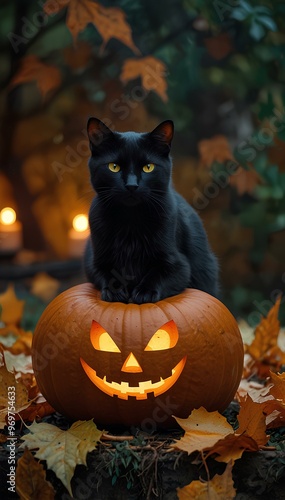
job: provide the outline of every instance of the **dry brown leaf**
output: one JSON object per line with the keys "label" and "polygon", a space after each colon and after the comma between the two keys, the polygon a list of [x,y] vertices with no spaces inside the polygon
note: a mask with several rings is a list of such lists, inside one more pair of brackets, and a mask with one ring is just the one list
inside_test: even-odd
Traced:
{"label": "dry brown leaf", "polygon": [[18,459],[16,471],[16,491],[20,498],[20,500],[53,500],[55,497],[55,492],[51,484],[46,479],[46,473],[43,467],[43,465],[36,461],[30,451],[26,448],[22,457]]}
{"label": "dry brown leaf", "polygon": [[43,401],[45,402],[37,403],[33,402],[30,406],[19,412],[18,416],[16,416],[16,420],[21,419],[28,422],[32,422],[35,420],[41,419],[46,416],[53,414],[55,410],[47,401]]}
{"label": "dry brown leaf", "polygon": [[32,360],[31,355],[26,355],[25,353],[21,352],[20,354],[16,354],[16,355],[7,350],[6,349],[3,353],[6,366],[8,371],[13,372],[24,374],[27,373],[33,373]]}
{"label": "dry brown leaf", "polygon": [[27,82],[31,82],[35,81],[44,99],[50,91],[59,87],[62,79],[59,69],[54,66],[46,64],[42,62],[34,55],[29,55],[22,59],[20,68],[10,83],[10,87],[14,87]]}
{"label": "dry brown leaf", "polygon": [[206,458],[214,454],[218,454],[219,456],[215,458],[217,461],[229,463],[232,459],[234,461],[240,458],[245,450],[248,451],[258,451],[259,447],[255,440],[251,437],[244,434],[239,435],[235,434],[227,435],[224,439],[218,441],[207,454]]}
{"label": "dry brown leaf", "polygon": [[177,490],[179,500],[188,500],[192,499],[201,500],[230,500],[236,498],[236,492],[233,481],[232,476],[232,463],[230,462],[227,466],[223,474],[221,475],[216,474],[213,479],[207,482],[198,480],[199,481],[193,481],[188,485],[181,489],[179,487]]}
{"label": "dry brown leaf", "polygon": [[235,434],[239,435],[244,434],[254,439],[258,446],[263,446],[267,443],[268,437],[266,434],[266,426],[263,403],[257,403],[252,400],[250,396],[246,396],[248,397],[241,399],[240,404],[240,411],[238,417],[239,427]]}
{"label": "dry brown leaf", "polygon": [[86,463],[86,454],[96,448],[98,442],[101,436],[102,432],[98,430],[92,419],[89,421],[81,421],[75,422],[66,432],[53,425],[45,423],[39,423],[33,422],[28,428],[30,432],[22,437],[24,443],[19,447],[21,448],[38,449],[35,456],[40,459],[47,461],[47,467],[53,471],[72,495],[71,485],[70,483],[73,476],[76,465]]}
{"label": "dry brown leaf", "polygon": [[185,434],[180,440],[176,440],[174,445],[170,447],[185,451],[189,454],[195,451],[200,451],[211,447],[222,438],[234,432],[232,427],[220,413],[216,411],[212,412],[208,412],[205,408],[202,407],[192,411],[191,415],[186,419],[182,419],[177,417],[174,417],[180,426],[185,430]]}
{"label": "dry brown leaf", "polygon": [[165,79],[166,71],[166,66],[162,61],[152,56],[147,56],[142,58],[134,58],[126,59],[123,65],[122,72],[120,76],[121,81],[124,83],[137,78],[141,78],[143,88],[148,92],[152,90],[156,92],[165,103],[168,99],[166,91],[167,89],[167,83]]}
{"label": "dry brown leaf", "polygon": [[234,159],[231,149],[231,147],[226,137],[222,135],[217,135],[209,139],[202,140],[198,143],[198,147],[200,158],[200,162],[202,167],[211,168],[212,164],[215,162],[223,163],[230,160],[233,161]]}
{"label": "dry brown leaf", "polygon": [[230,175],[229,184],[233,187],[235,187],[239,195],[242,195],[246,193],[252,194],[254,192],[256,185],[260,184],[261,180],[260,176],[254,169],[246,170],[240,166],[239,166],[234,175]]}
{"label": "dry brown leaf", "polygon": [[133,41],[131,28],[127,22],[125,13],[119,7],[104,7],[97,2],[90,0],[60,0],[56,2],[53,0],[47,0],[44,5],[44,11],[49,15],[59,12],[63,8],[68,7],[68,13],[66,23],[75,41],[79,33],[84,30],[89,23],[93,23],[103,39],[103,49],[111,38],[116,38],[131,49],[135,53],[140,53]]}
{"label": "dry brown leaf", "polygon": [[21,318],[22,318],[25,301],[18,299],[15,293],[14,287],[11,283],[7,289],[4,293],[0,294],[0,304],[2,307],[2,312],[1,319],[5,325],[19,325]]}

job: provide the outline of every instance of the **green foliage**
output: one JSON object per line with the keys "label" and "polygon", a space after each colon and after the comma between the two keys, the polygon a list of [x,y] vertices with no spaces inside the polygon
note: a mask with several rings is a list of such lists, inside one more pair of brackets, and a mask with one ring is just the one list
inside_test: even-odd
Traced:
{"label": "green foliage", "polygon": [[119,478],[124,478],[126,482],[127,489],[131,489],[135,483],[140,466],[141,460],[141,455],[132,449],[128,440],[117,443],[114,443],[113,448],[109,453],[109,460],[106,465],[106,469],[109,475],[112,479],[112,486],[114,486]]}

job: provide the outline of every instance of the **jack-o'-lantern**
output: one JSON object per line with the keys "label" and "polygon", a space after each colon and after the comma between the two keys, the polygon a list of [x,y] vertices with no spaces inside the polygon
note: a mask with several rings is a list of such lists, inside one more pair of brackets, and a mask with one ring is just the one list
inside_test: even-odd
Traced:
{"label": "jack-o'-lantern", "polygon": [[210,411],[224,410],[233,398],[241,377],[243,364],[243,346],[237,323],[229,311],[220,301],[201,291],[189,289],[178,295],[158,302],[139,305],[101,301],[99,292],[90,284],[81,284],[63,292],[49,304],[39,321],[34,334],[32,350],[34,369],[38,385],[44,396],[54,408],[71,419],[94,419],[96,423],[103,425],[140,425],[146,429],[169,426],[175,422],[171,415],[186,418],[194,408],[204,407]]}

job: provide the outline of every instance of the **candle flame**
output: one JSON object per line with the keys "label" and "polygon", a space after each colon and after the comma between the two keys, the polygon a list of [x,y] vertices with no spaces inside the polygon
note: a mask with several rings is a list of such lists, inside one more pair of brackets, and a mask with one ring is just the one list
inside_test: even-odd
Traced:
{"label": "candle flame", "polygon": [[88,229],[88,217],[84,214],[79,214],[75,216],[72,223],[74,229],[78,232],[82,232]]}
{"label": "candle flame", "polygon": [[6,207],[2,209],[0,213],[0,222],[4,225],[12,225],[16,220],[16,214],[15,210],[9,207]]}

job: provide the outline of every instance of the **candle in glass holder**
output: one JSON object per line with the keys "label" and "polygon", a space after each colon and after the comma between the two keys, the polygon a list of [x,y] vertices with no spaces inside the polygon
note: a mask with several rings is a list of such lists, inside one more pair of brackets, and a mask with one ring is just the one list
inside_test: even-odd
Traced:
{"label": "candle in glass holder", "polygon": [[10,207],[4,207],[0,212],[0,254],[14,254],[18,252],[22,247],[22,224],[16,220],[16,214],[15,210]]}
{"label": "candle in glass holder", "polygon": [[69,254],[71,257],[78,258],[82,256],[86,245],[89,234],[90,234],[88,222],[88,217],[84,214],[78,214],[73,218],[72,225],[73,226],[69,231],[68,237],[69,239]]}

